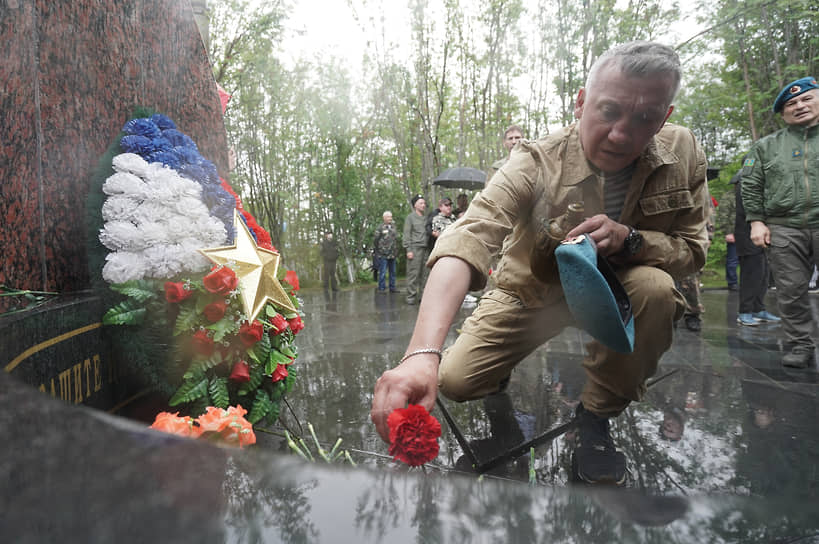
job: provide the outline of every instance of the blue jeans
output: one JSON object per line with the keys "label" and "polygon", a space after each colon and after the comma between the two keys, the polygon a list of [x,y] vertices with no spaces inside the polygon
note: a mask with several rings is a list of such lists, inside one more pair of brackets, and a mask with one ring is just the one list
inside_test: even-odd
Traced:
{"label": "blue jeans", "polygon": [[726,243],[726,256],[725,273],[726,283],[729,285],[737,285],[737,267],[739,263],[735,243]]}
{"label": "blue jeans", "polygon": [[385,290],[385,276],[389,267],[389,282],[390,290],[392,291],[396,290],[396,278],[395,280],[396,267],[394,258],[388,258],[379,257],[378,290]]}

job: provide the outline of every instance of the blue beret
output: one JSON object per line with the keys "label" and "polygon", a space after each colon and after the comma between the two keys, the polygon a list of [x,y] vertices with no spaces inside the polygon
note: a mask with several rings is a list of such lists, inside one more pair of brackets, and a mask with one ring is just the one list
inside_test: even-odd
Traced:
{"label": "blue beret", "polygon": [[794,81],[785,86],[781,91],[774,102],[773,109],[774,113],[780,113],[787,101],[810,90],[819,88],[816,79],[812,77],[805,77]]}
{"label": "blue beret", "polygon": [[598,255],[593,240],[587,235],[582,235],[561,243],[555,251],[560,278],[568,308],[579,326],[609,348],[622,353],[629,353],[633,351],[634,343],[634,322],[631,303],[625,290],[606,259]]}

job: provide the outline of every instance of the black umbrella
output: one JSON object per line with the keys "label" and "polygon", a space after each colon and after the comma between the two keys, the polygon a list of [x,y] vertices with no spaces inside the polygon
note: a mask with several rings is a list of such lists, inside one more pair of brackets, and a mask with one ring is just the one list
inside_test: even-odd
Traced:
{"label": "black umbrella", "polygon": [[479,190],[483,188],[486,181],[486,173],[476,168],[464,167],[458,167],[445,170],[433,180],[433,184],[447,188],[458,188],[472,190]]}

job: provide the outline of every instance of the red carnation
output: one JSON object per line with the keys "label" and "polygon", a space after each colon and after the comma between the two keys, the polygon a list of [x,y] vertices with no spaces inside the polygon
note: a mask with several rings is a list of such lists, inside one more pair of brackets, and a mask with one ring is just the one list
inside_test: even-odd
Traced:
{"label": "red carnation", "polygon": [[247,362],[242,359],[234,364],[233,368],[230,375],[229,379],[236,382],[246,382],[250,381],[249,366]]}
{"label": "red carnation", "polygon": [[205,287],[209,292],[217,294],[226,294],[236,289],[238,282],[238,278],[231,268],[218,266],[213,268],[211,272],[203,278],[203,283]]}
{"label": "red carnation", "polygon": [[166,300],[170,303],[178,303],[186,299],[192,295],[194,291],[188,290],[183,282],[166,282],[164,285]]}
{"label": "red carnation", "polygon": [[209,322],[214,323],[220,320],[224,317],[226,310],[227,306],[225,302],[221,301],[217,301],[209,304],[204,308],[203,312],[206,318]]}
{"label": "red carnation", "polygon": [[273,383],[283,380],[287,377],[289,373],[286,365],[279,363],[273,373],[271,378]]}
{"label": "red carnation", "polygon": [[270,336],[276,336],[284,332],[289,326],[288,322],[282,315],[277,313],[271,320],[271,325],[272,327],[270,331]]}
{"label": "red carnation", "polygon": [[241,326],[238,334],[241,341],[246,348],[250,348],[251,347],[261,340],[264,331],[262,323],[255,319],[251,325],[244,321]]}
{"label": "red carnation", "polygon": [[215,349],[215,345],[213,339],[208,335],[206,331],[200,330],[192,336],[192,344],[194,351],[209,358],[213,353]]}
{"label": "red carnation", "polygon": [[299,286],[299,282],[298,277],[295,271],[288,270],[285,275],[284,280],[293,287],[293,291],[298,291],[300,287]]}
{"label": "red carnation", "polygon": [[438,420],[427,411],[422,405],[410,405],[406,408],[393,410],[387,421],[390,431],[390,441],[389,454],[395,458],[411,466],[419,466],[434,459],[438,455],[439,447],[437,439],[441,434],[441,426]]}
{"label": "red carnation", "polygon": [[303,322],[300,316],[295,317],[287,320],[288,324],[290,328],[293,332],[293,334],[298,334],[305,327]]}

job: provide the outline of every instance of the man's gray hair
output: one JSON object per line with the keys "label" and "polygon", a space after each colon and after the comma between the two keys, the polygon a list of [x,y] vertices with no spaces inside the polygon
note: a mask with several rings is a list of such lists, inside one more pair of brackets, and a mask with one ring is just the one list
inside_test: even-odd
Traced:
{"label": "man's gray hair", "polygon": [[624,75],[635,77],[646,77],[660,75],[669,75],[672,80],[672,92],[669,98],[669,104],[673,101],[679,91],[682,74],[680,59],[676,52],[670,47],[656,42],[640,41],[633,41],[613,47],[596,59],[589,72],[585,86],[588,91],[593,85],[594,79],[602,68],[610,66],[617,66]]}

